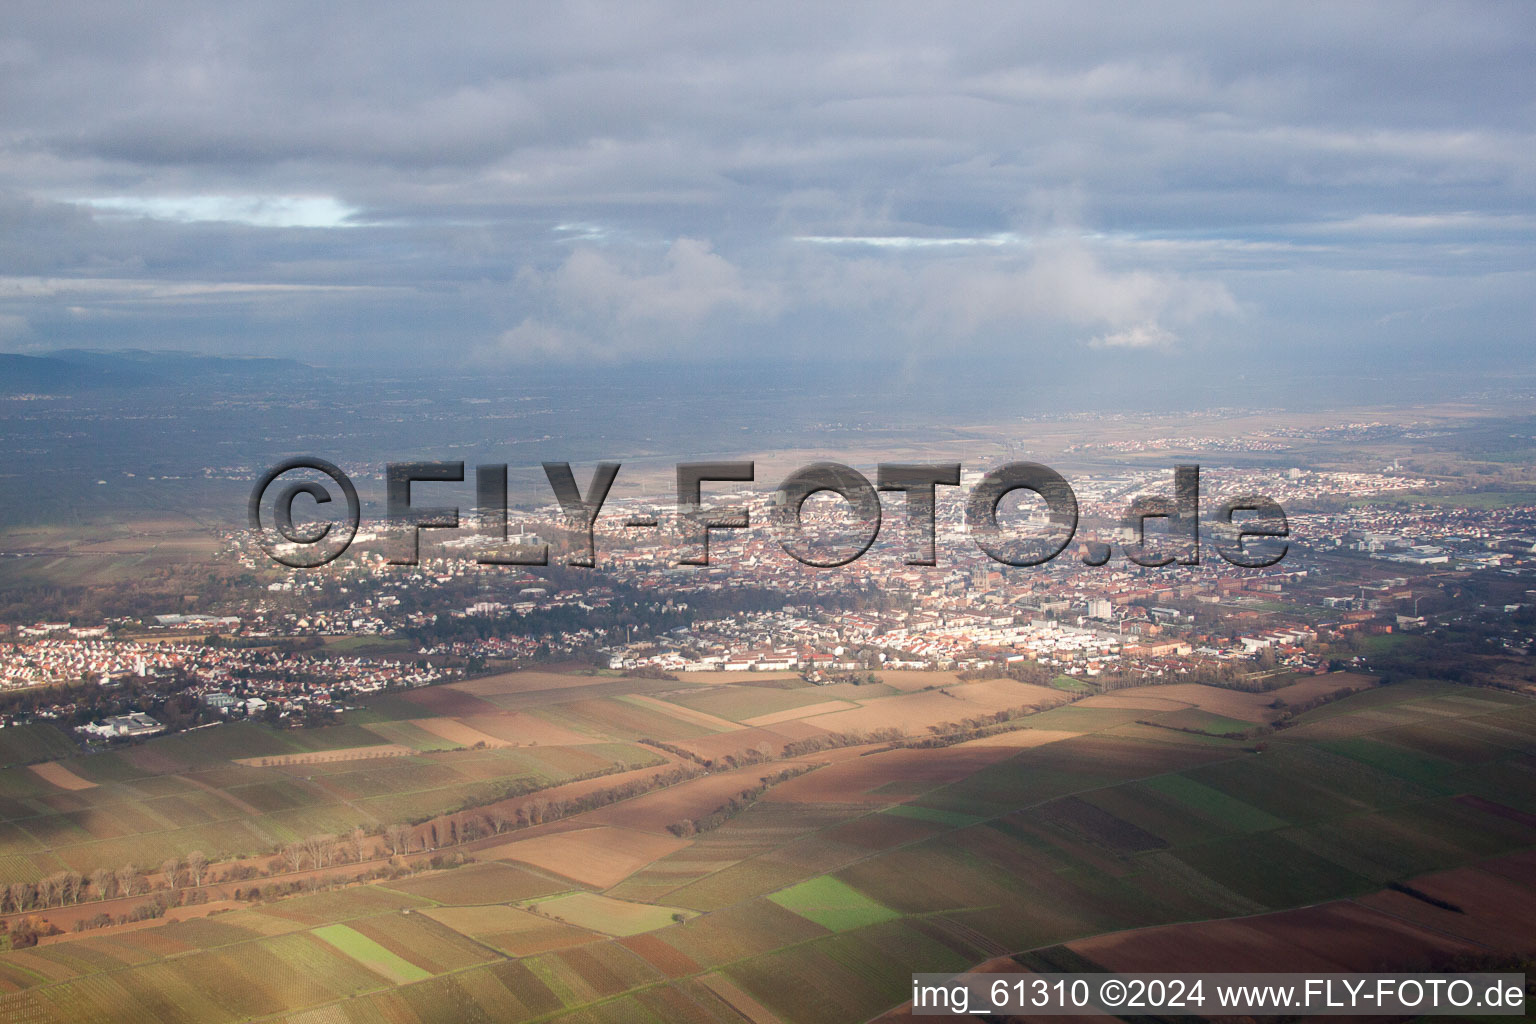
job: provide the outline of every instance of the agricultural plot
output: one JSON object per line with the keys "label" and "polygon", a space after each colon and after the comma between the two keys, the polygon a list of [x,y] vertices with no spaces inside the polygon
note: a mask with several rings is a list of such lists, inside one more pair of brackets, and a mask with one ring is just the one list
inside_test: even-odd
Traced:
{"label": "agricultural plot", "polygon": [[404,959],[372,939],[345,925],[335,924],[314,929],[312,934],[396,985],[431,977],[429,972]]}
{"label": "agricultural plot", "polygon": [[829,701],[827,688],[804,685],[789,689],[743,685],[721,685],[666,694],[668,701],[730,721],[749,724],[768,724],[761,719],[783,712],[789,712]]}
{"label": "agricultural plot", "polygon": [[531,902],[529,906],[538,913],[578,927],[614,936],[627,936],[658,930],[692,915],[680,908],[630,902],[595,893],[576,892]]}
{"label": "agricultural plot", "polygon": [[773,902],[834,932],[847,931],[899,917],[898,912],[871,899],[841,880],[830,876],[820,876],[768,896]]}
{"label": "agricultural plot", "polygon": [[418,747],[397,743],[373,745],[321,751],[314,751],[234,759],[236,763],[252,767],[300,767],[412,755],[418,752]]}
{"label": "agricultural plot", "polygon": [[63,790],[72,791],[93,788],[99,784],[83,778],[71,771],[64,762],[47,762],[30,766],[30,770],[40,778]]}
{"label": "agricultural plot", "polygon": [[1190,730],[1216,736],[1222,736],[1232,734],[1241,735],[1256,728],[1253,722],[1231,718],[1192,708],[1148,715],[1148,720],[1165,727],[1184,730]]}
{"label": "agricultural plot", "polygon": [[899,805],[887,809],[883,813],[900,817],[935,823],[951,827],[962,827],[977,823],[984,819],[977,816],[913,805]]}
{"label": "agricultural plot", "polygon": [[476,856],[481,858],[514,860],[600,889],[609,888],[651,862],[688,845],[686,840],[627,829],[600,826],[511,841],[481,849]]}
{"label": "agricultural plot", "polygon": [[590,942],[596,937],[593,932],[562,921],[550,919],[517,907],[493,904],[481,906],[447,907],[428,909],[420,913],[459,933],[500,950],[510,956],[526,956]]}
{"label": "agricultural plot", "polygon": [[668,713],[630,703],[614,698],[601,698],[569,701],[539,708],[537,716],[558,726],[589,735],[589,741],[604,738],[635,740],[646,738],[668,740],[689,739],[716,733],[718,729],[685,721]]}
{"label": "agricultural plot", "polygon": [[34,723],[9,726],[0,730],[0,767],[25,764],[52,758],[66,757],[75,751],[75,746],[64,732],[49,723]]}
{"label": "agricultural plot", "polygon": [[430,873],[404,880],[387,883],[388,889],[448,906],[462,906],[519,901],[563,891],[568,888],[568,884],[514,865],[497,861],[470,864],[448,871]]}
{"label": "agricultural plot", "polygon": [[740,729],[740,724],[700,711],[651,696],[640,694],[633,694],[616,698],[632,704],[657,711],[683,721],[717,731],[730,731]]}
{"label": "agricultural plot", "polygon": [[[1033,716],[1029,728],[939,749],[832,749],[804,759],[826,766],[777,786],[718,828],[683,841],[663,827],[752,783],[771,766],[714,774],[539,829],[479,840],[469,866],[263,904],[200,920],[80,937],[0,956],[0,1000],[24,989],[62,1019],[231,1021],[282,1014],[301,1022],[559,1019],[563,1021],[733,1020],[744,1010],[765,1020],[839,1023],[871,1019],[907,997],[912,970],[958,970],[1011,951],[1072,944],[1048,955],[1086,957],[1124,969],[1169,969],[1170,948],[1203,969],[1263,953],[1262,968],[1377,969],[1372,952],[1409,958],[1461,952],[1482,941],[1524,941],[1536,906],[1536,777],[1527,769],[1536,720],[1526,702],[1434,684],[1393,684],[1324,705],[1256,746],[1133,726],[1135,717],[1209,725],[1228,711],[1162,699],[1178,686],[1115,693]],[[90,788],[64,789],[24,767],[0,772],[0,845],[33,867],[55,839],[60,850],[108,849],[258,825],[267,834],[316,827],[340,806],[411,808],[513,779],[568,778],[593,766],[655,756],[637,745],[503,746],[275,771],[221,761],[219,769],[188,770],[185,748],[163,755],[153,745],[65,763]],[[709,710],[679,718],[654,705],[681,687],[674,682],[636,702],[546,686],[498,696],[538,695],[537,712],[515,712],[595,739],[597,715],[637,713],[703,731]],[[432,710],[373,722],[452,719],[484,734],[513,716],[489,711],[474,719]],[[790,680],[697,686],[699,692],[797,693]],[[701,735],[695,742],[808,728],[803,722]],[[1399,879],[1464,913],[1381,887]],[[612,778],[568,785],[602,789]],[[287,750],[315,749],[300,735]]]}
{"label": "agricultural plot", "polygon": [[1208,824],[1223,831],[1240,832],[1253,832],[1277,828],[1287,824],[1283,820],[1184,775],[1169,775],[1147,780],[1141,786],[1169,798],[1205,819]]}

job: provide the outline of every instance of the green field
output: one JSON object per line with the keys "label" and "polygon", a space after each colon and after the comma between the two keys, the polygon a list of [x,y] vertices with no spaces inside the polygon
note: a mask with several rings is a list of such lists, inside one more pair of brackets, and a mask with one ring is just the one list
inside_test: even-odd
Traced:
{"label": "green field", "polygon": [[313,934],[350,957],[396,984],[402,984],[432,976],[429,972],[405,960],[373,940],[345,925],[335,924],[314,929]]}
{"label": "green field", "polygon": [[773,894],[769,897],[772,901],[834,932],[847,931],[899,917],[897,912],[867,897],[841,880],[828,876],[820,876]]}
{"label": "green field", "polygon": [[0,767],[27,764],[69,756],[75,750],[75,746],[64,732],[50,724],[44,723],[11,725],[0,730]]}
{"label": "green field", "polygon": [[887,814],[958,827],[977,823],[983,819],[977,816],[931,808],[910,804],[902,804],[885,810]]}

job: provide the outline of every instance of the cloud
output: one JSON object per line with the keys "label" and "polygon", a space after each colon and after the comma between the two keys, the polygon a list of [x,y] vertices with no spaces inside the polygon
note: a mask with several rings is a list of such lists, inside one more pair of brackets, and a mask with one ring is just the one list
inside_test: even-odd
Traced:
{"label": "cloud", "polygon": [[[338,362],[457,366],[469,352],[485,366],[530,360],[881,357],[947,347],[960,354],[1038,356],[1068,346],[1197,358],[1218,343],[1235,355],[1294,338],[1314,339],[1320,373],[1338,350],[1416,350],[1451,359],[1461,337],[1529,355],[1536,223],[1536,80],[1528,72],[1536,6],[1406,6],[1381,0],[1292,11],[1180,0],[1142,11],[1088,2],[1057,8],[986,2],[939,7],[901,0],[875,11],[809,3],[709,8],[642,0],[612,14],[573,4],[525,10],[475,1],[372,18],[292,2],[216,7],[180,0],[101,8],[84,22],[63,4],[13,0],[0,46],[0,265],[17,278],[100,283],[89,288],[0,289],[0,314],[30,324],[28,343],[142,343],[251,350]],[[111,316],[112,328],[82,338],[65,304]]]}
{"label": "cloud", "polygon": [[116,196],[78,199],[73,202],[102,216],[137,217],[183,223],[225,222],[261,227],[297,227],[330,228],[356,226],[354,218],[358,211],[333,197],[321,196],[292,196],[188,195],[184,196]]}
{"label": "cloud", "polygon": [[596,248],[579,247],[553,272],[524,271],[518,283],[524,296],[545,309],[541,316],[528,318],[501,334],[493,345],[480,347],[473,356],[477,365],[491,365],[500,357],[512,362],[593,359],[613,361],[628,357],[687,354],[706,341],[700,330],[712,322],[727,328],[733,323],[770,317],[781,308],[779,287],[771,283],[748,283],[739,268],[718,254],[704,241],[682,237],[666,247],[655,267],[656,249],[629,252],[626,260]]}
{"label": "cloud", "polygon": [[1174,347],[1183,329],[1203,330],[1242,314],[1240,304],[1221,281],[1162,270],[1107,267],[1088,241],[1059,237],[1039,240],[1021,257],[998,259],[985,256],[927,260],[864,260],[819,268],[809,276],[827,282],[818,293],[823,302],[866,315],[880,310],[892,329],[918,339],[937,339],[987,354],[1033,336],[1063,337],[1099,346]]}
{"label": "cloud", "polygon": [[1096,348],[1164,348],[1170,346],[1176,339],[1173,334],[1155,323],[1149,322],[1137,325],[1092,339],[1090,345]]}

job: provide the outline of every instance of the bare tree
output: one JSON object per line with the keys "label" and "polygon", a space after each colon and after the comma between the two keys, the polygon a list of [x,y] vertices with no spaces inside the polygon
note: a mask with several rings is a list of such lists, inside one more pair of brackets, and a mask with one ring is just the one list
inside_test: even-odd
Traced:
{"label": "bare tree", "polygon": [[302,866],[305,856],[305,850],[300,842],[291,842],[282,848],[282,856],[290,871],[296,871]]}
{"label": "bare tree", "polygon": [[130,863],[118,868],[115,874],[118,891],[125,896],[132,896],[138,892],[142,876],[136,867]]}
{"label": "bare tree", "polygon": [[10,903],[13,909],[19,911],[31,908],[36,897],[36,890],[32,883],[22,881],[11,883],[8,889]]}
{"label": "bare tree", "polygon": [[180,861],[173,856],[163,861],[161,868],[167,888],[177,888],[180,871]]}
{"label": "bare tree", "polygon": [[91,873],[90,882],[92,888],[99,899],[111,898],[115,892],[115,880],[112,872],[104,868],[97,868]]}
{"label": "bare tree", "polygon": [[192,886],[201,886],[208,865],[207,857],[199,850],[193,850],[187,855],[186,864]]}
{"label": "bare tree", "polygon": [[367,845],[367,833],[360,827],[355,827],[350,834],[350,838],[355,859],[360,863],[366,859]]}
{"label": "bare tree", "polygon": [[320,867],[327,852],[327,848],[331,843],[334,837],[324,834],[315,834],[301,841],[301,847],[311,866],[316,868]]}
{"label": "bare tree", "polygon": [[388,825],[384,832],[385,840],[393,855],[398,855],[409,850],[409,828],[399,823]]}
{"label": "bare tree", "polygon": [[494,834],[502,834],[511,822],[510,817],[505,809],[500,807],[492,807],[487,816]]}
{"label": "bare tree", "polygon": [[63,873],[63,897],[66,902],[74,903],[80,900],[84,886],[85,879],[79,872],[71,870]]}
{"label": "bare tree", "polygon": [[44,877],[36,885],[36,892],[39,904],[45,908],[51,905],[59,889],[60,879],[58,873]]}

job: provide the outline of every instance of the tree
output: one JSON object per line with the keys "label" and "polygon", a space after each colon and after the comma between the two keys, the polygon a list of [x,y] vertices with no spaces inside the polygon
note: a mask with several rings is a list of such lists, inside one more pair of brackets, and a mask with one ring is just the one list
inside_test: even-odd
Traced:
{"label": "tree", "polygon": [[208,864],[207,857],[199,850],[193,850],[187,855],[186,865],[192,886],[201,886]]}
{"label": "tree", "polygon": [[125,896],[135,895],[139,890],[142,877],[137,868],[131,864],[126,864],[116,870],[115,877],[118,891]]}
{"label": "tree", "polygon": [[355,827],[350,836],[353,850],[356,860],[360,863],[365,860],[367,849],[367,833],[360,827]]}
{"label": "tree", "polygon": [[500,807],[493,807],[488,813],[487,817],[495,834],[502,834],[511,822],[511,818],[505,809]]}
{"label": "tree", "polygon": [[324,834],[315,834],[301,841],[301,848],[311,867],[320,868],[328,846],[334,838]]}
{"label": "tree", "polygon": [[305,854],[302,844],[296,841],[285,845],[282,850],[282,856],[290,871],[296,871],[302,866]]}
{"label": "tree", "polygon": [[85,880],[81,873],[71,870],[63,873],[63,898],[66,902],[74,903],[80,900],[84,886]]}
{"label": "tree", "polygon": [[385,831],[385,840],[394,856],[409,851],[409,828],[399,823],[389,825]]}
{"label": "tree", "polygon": [[11,883],[8,889],[10,905],[14,911],[20,911],[30,909],[36,897],[35,887],[30,883],[24,881]]}
{"label": "tree", "polygon": [[109,899],[115,894],[115,880],[112,872],[104,868],[97,868],[91,873],[90,884],[98,899]]}
{"label": "tree", "polygon": [[50,906],[58,892],[60,880],[56,873],[43,878],[36,885],[37,900],[43,908]]}
{"label": "tree", "polygon": [[163,861],[161,868],[167,888],[177,888],[180,871],[180,861],[173,856]]}

